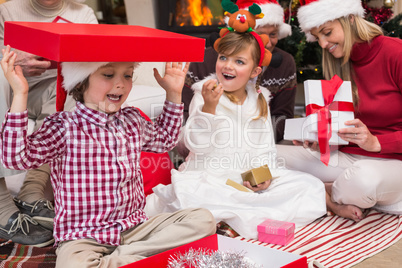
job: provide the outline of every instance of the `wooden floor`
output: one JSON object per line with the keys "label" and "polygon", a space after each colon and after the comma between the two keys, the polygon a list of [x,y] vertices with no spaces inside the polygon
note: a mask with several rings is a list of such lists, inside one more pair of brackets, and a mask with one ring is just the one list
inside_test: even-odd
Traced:
{"label": "wooden floor", "polygon": [[396,243],[392,246],[381,252],[377,254],[372,257],[365,260],[354,266],[352,267],[355,268],[398,268],[402,267],[402,239]]}

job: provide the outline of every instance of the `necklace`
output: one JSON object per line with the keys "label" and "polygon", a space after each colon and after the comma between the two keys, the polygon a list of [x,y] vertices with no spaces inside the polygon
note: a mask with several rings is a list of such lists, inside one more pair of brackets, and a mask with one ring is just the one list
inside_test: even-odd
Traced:
{"label": "necklace", "polygon": [[[42,5],[35,1],[35,3],[34,4],[33,0],[30,0],[30,3],[32,7],[36,12],[44,17],[55,17],[59,15],[64,11],[65,5],[65,1],[63,0],[61,1],[61,5],[59,5],[53,8],[49,8]],[[45,14],[39,10],[40,9],[38,8],[44,9],[50,11],[56,10],[55,11],[57,12],[54,14],[50,14],[52,15],[46,14]],[[39,6],[39,8],[38,7],[36,6]],[[60,10],[57,10],[58,9]]]}

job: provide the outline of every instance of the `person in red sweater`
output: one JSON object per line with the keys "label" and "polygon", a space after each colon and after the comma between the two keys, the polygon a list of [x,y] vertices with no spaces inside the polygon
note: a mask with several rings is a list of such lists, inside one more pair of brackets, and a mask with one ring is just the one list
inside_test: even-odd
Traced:
{"label": "person in red sweater", "polygon": [[344,123],[354,127],[340,129],[338,135],[350,144],[332,152],[328,167],[321,163],[318,157],[314,155],[318,149],[317,143],[299,142],[293,141],[297,146],[278,146],[278,155],[284,159],[288,168],[309,172],[326,183],[327,195],[327,209],[338,215],[356,221],[363,219],[365,209],[373,208],[383,212],[402,214],[402,143],[402,40],[384,36],[380,27],[363,19],[364,11],[360,0],[339,1],[335,0],[315,0],[311,1],[302,1],[297,15],[301,29],[305,32],[308,41],[318,41],[323,50],[323,69],[325,78],[329,79],[336,74],[346,81],[351,81],[355,110],[355,119]]}

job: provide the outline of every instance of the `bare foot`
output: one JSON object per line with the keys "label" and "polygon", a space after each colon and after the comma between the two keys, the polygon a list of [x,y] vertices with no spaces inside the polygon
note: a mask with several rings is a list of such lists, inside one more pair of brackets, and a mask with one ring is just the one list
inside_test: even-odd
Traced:
{"label": "bare foot", "polygon": [[339,204],[333,201],[332,201],[331,197],[332,191],[332,183],[325,183],[326,195],[326,199],[327,209],[337,215],[354,221],[357,222],[361,221],[366,215],[359,207],[353,205],[349,205]]}
{"label": "bare foot", "polygon": [[333,203],[331,206],[331,211],[335,214],[342,217],[353,220],[353,221],[358,222],[362,220],[365,216],[365,215],[362,210],[358,207],[353,205],[341,205],[334,202]]}

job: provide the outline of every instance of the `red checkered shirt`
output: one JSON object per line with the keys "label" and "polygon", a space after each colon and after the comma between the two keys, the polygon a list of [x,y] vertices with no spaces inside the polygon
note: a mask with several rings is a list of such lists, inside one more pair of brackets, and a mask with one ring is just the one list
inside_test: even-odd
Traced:
{"label": "red checkered shirt", "polygon": [[166,101],[163,111],[154,123],[145,120],[135,108],[125,108],[112,115],[89,109],[79,102],[74,111],[57,113],[48,117],[39,130],[27,137],[27,111],[20,113],[8,113],[2,127],[1,144],[1,158],[6,168],[23,170],[37,168],[45,163],[49,163],[51,167],[51,179],[54,191],[55,205],[54,234],[56,242],[84,238],[92,238],[103,244],[120,245],[120,232],[130,229],[148,219],[143,210],[145,203],[142,174],[140,168],[140,151],[160,153],[173,149],[177,141],[182,121],[183,106]]}

